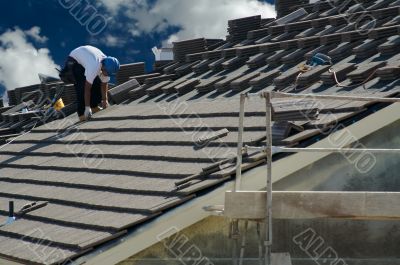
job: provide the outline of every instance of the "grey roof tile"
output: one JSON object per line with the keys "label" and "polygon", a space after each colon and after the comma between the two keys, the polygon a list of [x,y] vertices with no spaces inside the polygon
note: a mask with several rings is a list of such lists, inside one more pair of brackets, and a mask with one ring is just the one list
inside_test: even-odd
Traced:
{"label": "grey roof tile", "polygon": [[298,79],[298,85],[303,87],[312,85],[315,81],[316,82],[320,80],[320,75],[328,70],[330,66],[318,66],[305,73],[301,74]]}
{"label": "grey roof tile", "polygon": [[328,54],[334,61],[338,61],[350,55],[351,55],[352,51],[353,48],[356,47],[362,43],[361,41],[356,41],[358,42],[343,42],[338,45],[337,46],[336,48],[328,52]]}
{"label": "grey roof tile", "polygon": [[111,99],[114,103],[119,104],[126,100],[128,96],[129,91],[130,91],[133,89],[140,87],[140,86],[137,80],[135,78],[124,83],[109,90],[109,94]]}
{"label": "grey roof tile", "polygon": [[179,95],[185,94],[195,89],[195,86],[199,84],[200,82],[200,80],[195,78],[191,78],[193,79],[188,79],[188,80],[176,86],[175,88]]}
{"label": "grey roof tile", "polygon": [[209,69],[213,70],[214,71],[218,71],[223,69],[223,68],[222,64],[228,60],[229,59],[221,58],[217,60],[212,62],[208,65]]}
{"label": "grey roof tile", "polygon": [[281,74],[282,73],[278,70],[271,70],[273,71],[264,72],[260,73],[260,75],[249,82],[251,86],[252,86],[258,89],[264,88],[272,84],[273,79]]}
{"label": "grey roof tile", "polygon": [[202,93],[206,92],[210,92],[210,91],[214,90],[214,84],[224,79],[227,76],[216,76],[216,77],[205,79],[200,80],[200,84],[197,85],[196,88],[198,92]]}
{"label": "grey roof tile", "polygon": [[277,51],[266,59],[267,63],[270,65],[275,65],[275,66],[280,64],[282,58],[287,55],[295,51],[292,49],[290,50],[281,50]]}
{"label": "grey roof tile", "polygon": [[361,59],[369,57],[379,52],[378,50],[378,46],[382,44],[382,43],[386,41],[385,39],[381,39],[375,40],[367,39],[369,40],[366,40],[361,44],[353,49],[352,51],[356,56],[356,57]]}
{"label": "grey roof tile", "polygon": [[393,80],[397,79],[400,75],[400,64],[396,65],[398,66],[393,65],[380,68],[377,71],[377,76],[379,77],[383,80]]}
{"label": "grey roof tile", "polygon": [[[341,63],[333,66],[332,68],[336,73],[339,83],[347,78],[347,74],[351,72],[357,68],[355,67],[357,67],[355,63]],[[326,84],[332,85],[336,83],[335,82],[333,74],[327,72],[323,74],[322,73],[321,78],[325,85]]]}
{"label": "grey roof tile", "polygon": [[184,202],[186,198],[174,196],[165,197],[165,195],[142,195],[126,194],[107,191],[99,191],[86,189],[41,185],[11,183],[0,181],[0,195],[2,196],[37,201],[47,200],[51,203],[56,203],[63,204],[85,208],[104,210],[151,214],[161,211],[171,205]]}
{"label": "grey roof tile", "polygon": [[244,90],[246,88],[250,86],[249,82],[260,75],[260,73],[259,71],[255,71],[250,73],[249,73],[233,81],[231,84],[232,89],[238,91]]}
{"label": "grey roof tile", "polygon": [[242,57],[236,56],[238,57],[235,57],[222,63],[222,65],[223,69],[228,70],[233,70],[237,68],[238,68],[244,64],[245,64],[248,59],[248,57]]}
{"label": "grey roof tile", "polygon": [[266,64],[266,61],[267,57],[271,54],[259,53],[258,54],[251,56],[247,62],[245,63],[247,64],[249,68],[257,68],[262,66]]}
{"label": "grey roof tile", "polygon": [[[85,252],[72,249],[65,248],[51,244],[47,243],[40,243],[44,240],[38,240],[34,241],[17,237],[4,236],[0,235],[0,248],[1,256],[19,262],[33,264],[50,264],[63,263],[64,261],[77,256]],[[41,233],[37,229],[36,233]],[[42,233],[42,238],[44,235]],[[34,230],[31,231],[36,232]]]}
{"label": "grey roof tile", "polygon": [[365,80],[377,69],[386,65],[386,62],[370,62],[367,64],[363,64],[359,65],[357,69],[350,73],[348,75],[352,82],[361,82]]}

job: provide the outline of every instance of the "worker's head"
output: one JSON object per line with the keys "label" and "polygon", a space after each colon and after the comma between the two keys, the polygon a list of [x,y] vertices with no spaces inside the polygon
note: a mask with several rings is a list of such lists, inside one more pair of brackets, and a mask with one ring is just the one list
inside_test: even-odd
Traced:
{"label": "worker's head", "polygon": [[117,58],[111,57],[107,57],[102,61],[103,67],[103,71],[104,69],[106,73],[105,74],[109,76],[112,76],[116,74],[120,67],[120,64]]}

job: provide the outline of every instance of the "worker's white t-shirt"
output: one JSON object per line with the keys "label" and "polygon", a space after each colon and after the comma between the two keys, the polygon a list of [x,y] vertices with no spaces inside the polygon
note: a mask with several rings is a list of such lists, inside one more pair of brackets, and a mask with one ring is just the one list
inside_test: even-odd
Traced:
{"label": "worker's white t-shirt", "polygon": [[106,56],[102,51],[95,47],[87,45],[88,46],[82,46],[77,48],[70,53],[70,56],[73,58],[81,65],[85,68],[85,76],[88,83],[93,84],[94,80],[98,75],[103,83],[107,83],[110,81],[110,77],[103,75],[101,71],[102,61]]}

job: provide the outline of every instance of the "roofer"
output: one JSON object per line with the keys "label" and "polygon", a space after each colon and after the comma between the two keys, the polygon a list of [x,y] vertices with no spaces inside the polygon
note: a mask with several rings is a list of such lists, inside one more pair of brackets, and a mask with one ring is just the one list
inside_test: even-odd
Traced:
{"label": "roofer", "polygon": [[87,45],[79,47],[73,50],[68,57],[64,68],[60,73],[60,77],[65,83],[74,83],[77,96],[77,111],[80,121],[89,120],[93,114],[109,106],[108,99],[108,84],[110,80],[110,77],[116,74],[120,67],[118,59],[106,56],[102,51],[95,47]]}

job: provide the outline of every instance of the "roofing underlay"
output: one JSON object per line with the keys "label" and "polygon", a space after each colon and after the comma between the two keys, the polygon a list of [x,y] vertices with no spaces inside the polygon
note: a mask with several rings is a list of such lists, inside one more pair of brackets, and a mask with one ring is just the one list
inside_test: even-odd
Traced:
{"label": "roofing underlay", "polygon": [[[161,72],[145,76],[139,71],[140,78],[115,87],[110,93],[115,103],[122,103],[96,114],[91,122],[77,123],[75,115],[36,128],[0,149],[0,224],[7,219],[9,201],[14,201],[18,219],[13,223],[0,228],[0,257],[20,262],[34,264],[48,264],[59,263],[88,253],[101,244],[122,236],[129,230],[175,206],[194,198],[198,193],[232,178],[234,171],[238,127],[239,93],[277,90],[293,93],[387,97],[396,96],[400,91],[399,72],[400,60],[400,1],[345,1],[335,8],[325,1],[304,5],[306,13],[286,16],[284,24],[278,24],[272,20],[254,17],[230,21],[229,40],[204,46],[204,39],[183,42],[174,46],[182,49],[174,62],[164,65]],[[308,145],[327,135],[339,123],[346,125],[376,110],[381,104],[343,100],[320,100],[316,102],[309,99],[297,101],[283,99],[274,101],[274,143],[287,146]],[[265,138],[265,107],[263,100],[255,100],[246,105],[245,133],[244,138],[246,144],[262,145]],[[331,56],[338,80],[345,86],[338,86],[327,66],[318,66],[300,75],[301,66],[317,51]],[[266,163],[264,153],[244,153],[244,170]],[[129,71],[127,65],[119,76],[124,81],[139,73]],[[37,210],[26,212],[18,210],[35,201]],[[374,19],[361,27],[364,31],[357,30],[362,16]],[[305,113],[315,120],[298,121]],[[197,43],[202,51],[194,54],[192,49],[198,49]],[[135,69],[144,65],[130,65]],[[357,85],[366,80],[365,85]]]}

